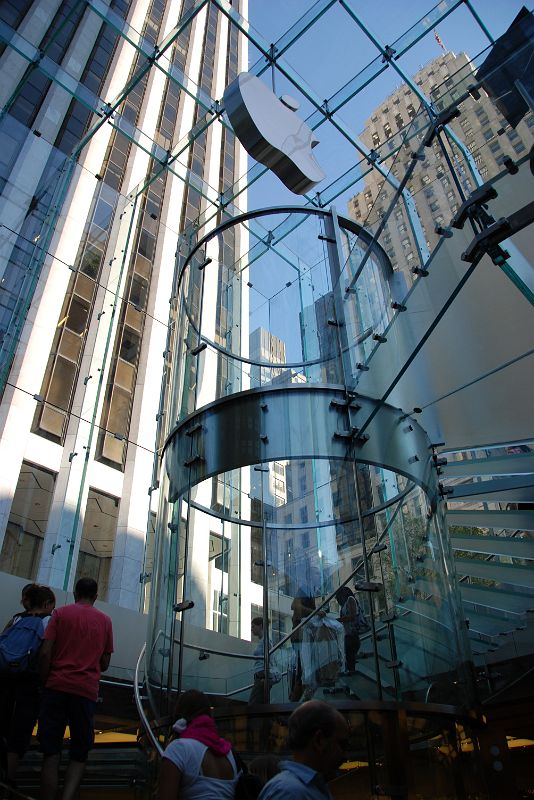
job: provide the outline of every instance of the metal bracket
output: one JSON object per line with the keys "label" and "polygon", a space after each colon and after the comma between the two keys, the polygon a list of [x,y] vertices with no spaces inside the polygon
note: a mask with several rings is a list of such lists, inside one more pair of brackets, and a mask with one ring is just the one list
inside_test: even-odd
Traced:
{"label": "metal bracket", "polygon": [[349,430],[339,431],[334,432],[333,437],[339,439],[354,439],[357,435],[359,431],[359,428],[353,427]]}
{"label": "metal bracket", "polygon": [[461,229],[470,215],[476,207],[485,205],[488,201],[497,197],[497,192],[493,186],[482,186],[471,193],[467,199],[462,204],[452,219],[450,224],[452,228]]}
{"label": "metal bracket", "polygon": [[200,354],[203,350],[207,349],[207,345],[208,346],[206,342],[202,342],[193,348],[192,348],[190,352],[192,356],[196,356]]}
{"label": "metal bracket", "polygon": [[354,587],[356,591],[363,591],[367,592],[374,593],[381,591],[383,587],[383,585],[379,583],[367,581],[363,581],[359,582],[355,582]]}
{"label": "metal bracket", "polygon": [[197,453],[190,458],[183,462],[185,467],[191,466],[197,463],[204,461],[204,458],[198,453]]}
{"label": "metal bracket", "polygon": [[453,109],[449,108],[440,113],[435,119],[423,139],[422,144],[425,147],[429,147],[432,143],[439,129],[445,126],[454,119],[461,116],[461,111],[457,108]]}
{"label": "metal bracket", "polygon": [[395,54],[397,53],[396,49],[389,45],[386,45],[383,51],[382,58],[382,63],[387,63],[394,59]]}

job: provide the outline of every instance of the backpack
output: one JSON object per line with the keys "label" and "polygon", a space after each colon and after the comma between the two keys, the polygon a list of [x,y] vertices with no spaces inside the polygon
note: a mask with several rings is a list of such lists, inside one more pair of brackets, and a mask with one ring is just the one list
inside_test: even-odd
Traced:
{"label": "backpack", "polygon": [[257,800],[263,786],[262,782],[258,776],[249,773],[247,765],[236,751],[232,750],[238,771],[238,779],[235,787],[234,800]]}
{"label": "backpack", "polygon": [[0,671],[10,673],[37,672],[37,657],[44,631],[42,619],[37,616],[28,615],[21,617],[5,631],[0,636]]}

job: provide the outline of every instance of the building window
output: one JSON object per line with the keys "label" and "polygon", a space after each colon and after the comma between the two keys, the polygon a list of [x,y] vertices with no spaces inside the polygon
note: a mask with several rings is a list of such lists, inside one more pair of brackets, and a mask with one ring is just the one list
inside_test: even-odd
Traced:
{"label": "building window", "polygon": [[208,561],[213,563],[214,567],[224,573],[228,573],[229,569],[229,559],[230,549],[228,540],[221,535],[210,532],[209,550]]}
{"label": "building window", "polygon": [[28,580],[34,580],[36,577],[55,484],[55,474],[29,463],[23,462],[12,503],[0,556],[0,571],[15,575]]}
{"label": "building window", "polygon": [[223,592],[214,589],[213,596],[213,630],[222,633],[228,633],[228,596]]}
{"label": "building window", "polygon": [[516,153],[519,154],[525,151],[526,149],[524,145],[521,141],[518,141],[514,146],[513,148]]}
{"label": "building window", "polygon": [[85,513],[75,579],[75,583],[81,577],[91,577],[97,582],[99,589],[99,598],[105,601],[107,598],[110,569],[116,535],[119,510],[119,499],[90,488]]}

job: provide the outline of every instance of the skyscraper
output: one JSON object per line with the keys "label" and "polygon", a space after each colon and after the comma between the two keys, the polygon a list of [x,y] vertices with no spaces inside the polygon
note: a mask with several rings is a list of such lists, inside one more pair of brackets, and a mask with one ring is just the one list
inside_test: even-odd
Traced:
{"label": "skyscraper", "polygon": [[[151,571],[146,532],[153,527],[157,490],[153,474],[155,443],[166,406],[160,382],[172,329],[177,244],[182,231],[199,229],[208,198],[221,196],[244,170],[244,154],[224,120],[202,133],[203,120],[218,113],[214,100],[246,64],[246,49],[236,29],[214,4],[174,0],[112,0],[108,3],[82,3],[75,0],[38,0],[4,5],[0,65],[2,75],[0,132],[1,148],[0,309],[1,367],[0,456],[5,466],[1,477],[0,570],[68,589],[81,573],[98,579],[102,600],[137,609]],[[228,235],[220,245],[226,249],[238,246]]]}
{"label": "skyscraper", "polygon": [[[444,149],[436,138],[425,151],[425,160],[418,162],[408,184],[426,239],[423,244],[431,251],[439,239],[436,228],[447,226],[462,202],[461,192],[466,196],[476,187],[469,172],[471,167],[477,170],[484,182],[498,174],[506,158],[517,159],[525,155],[533,142],[534,116],[531,112],[514,128],[508,124],[484,90],[480,90],[462,101],[460,116],[449,123],[452,133],[466,146],[467,158],[450,136]],[[412,85],[402,84],[378,105],[366,122],[360,139],[375,152],[394,179],[402,177],[410,163],[412,151],[416,150],[426,131],[428,118],[416,91],[431,99],[437,113],[453,104],[476,82],[475,67],[465,53],[447,52],[422,67],[413,78]],[[420,264],[417,240],[405,208],[399,203],[389,218],[380,239],[395,269],[404,272],[409,284],[413,278],[412,270]],[[379,225],[394,195],[394,188],[384,180],[377,170],[366,173],[364,188],[349,201],[349,214],[361,224],[366,223],[372,231]],[[447,161],[453,165],[458,174],[458,185],[454,184]]]}

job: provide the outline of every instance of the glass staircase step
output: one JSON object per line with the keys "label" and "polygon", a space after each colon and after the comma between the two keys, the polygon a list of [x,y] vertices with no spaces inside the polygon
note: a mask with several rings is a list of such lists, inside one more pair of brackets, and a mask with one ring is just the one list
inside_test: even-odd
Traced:
{"label": "glass staircase step", "polygon": [[531,503],[534,499],[534,475],[529,474],[519,476],[505,477],[471,483],[455,484],[449,485],[453,490],[449,497],[449,501],[456,502],[467,498],[471,501],[482,501],[518,503]]}
{"label": "glass staircase step", "polygon": [[454,549],[501,556],[507,556],[517,558],[534,560],[534,539],[528,539],[516,537],[496,536],[474,536],[466,534],[454,534],[449,538]]}
{"label": "glass staircase step", "polygon": [[529,567],[499,563],[495,561],[485,561],[477,559],[472,559],[456,558],[455,561],[456,570],[459,575],[463,575],[482,578],[502,583],[534,589],[534,567]]}
{"label": "glass staircase step", "polygon": [[505,529],[534,530],[534,510],[497,510],[493,511],[471,510],[453,510],[447,511],[447,521],[449,525],[496,528]]}
{"label": "glass staircase step", "polygon": [[481,586],[473,584],[460,583],[460,592],[463,601],[483,606],[512,614],[523,614],[530,610],[534,610],[534,595],[505,592],[499,589]]}
{"label": "glass staircase step", "polygon": [[466,459],[455,461],[450,460],[445,466],[441,467],[443,474],[446,478],[458,477],[479,476],[517,475],[527,473],[534,473],[534,452],[473,459]]}
{"label": "glass staircase step", "polygon": [[466,616],[469,621],[469,630],[491,636],[498,636],[510,634],[517,630],[526,629],[526,622],[521,622],[519,618],[515,621],[478,613],[474,611],[470,612],[466,610]]}
{"label": "glass staircase step", "polygon": [[[147,755],[137,743],[130,745],[111,743],[96,745],[90,752],[80,790],[80,798],[94,794],[102,800],[106,798],[135,797],[140,799],[148,796],[147,792],[150,779]],[[21,763],[18,772],[17,785],[22,792],[37,796],[39,790],[42,755],[36,750],[30,749]],[[68,759],[62,757],[60,772],[60,782]]]}

